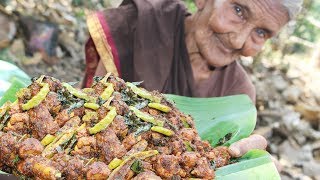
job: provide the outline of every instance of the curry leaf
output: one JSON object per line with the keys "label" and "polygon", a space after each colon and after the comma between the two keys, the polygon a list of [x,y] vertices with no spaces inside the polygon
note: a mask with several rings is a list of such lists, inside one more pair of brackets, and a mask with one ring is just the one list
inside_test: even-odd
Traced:
{"label": "curry leaf", "polygon": [[82,100],[79,101],[73,104],[68,108],[67,113],[69,114],[75,109],[79,108],[83,106],[85,102]]}
{"label": "curry leaf", "polygon": [[139,127],[134,134],[136,136],[138,136],[144,132],[146,132],[150,130],[152,126],[151,124],[147,124],[143,126],[141,126]]}
{"label": "curry leaf", "polygon": [[135,162],[131,165],[130,169],[134,172],[138,174],[144,171],[144,169],[141,161],[139,160],[138,160],[134,161]]}

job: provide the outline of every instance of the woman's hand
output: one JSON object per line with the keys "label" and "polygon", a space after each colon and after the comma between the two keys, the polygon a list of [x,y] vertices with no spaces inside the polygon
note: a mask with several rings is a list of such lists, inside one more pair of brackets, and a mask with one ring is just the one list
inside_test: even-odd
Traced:
{"label": "woman's hand", "polygon": [[255,134],[253,135],[252,135],[247,138],[245,138],[232,144],[229,148],[229,152],[232,157],[240,157],[242,156],[249,151],[253,149],[258,149],[265,150],[267,146],[267,141],[264,137],[260,135]]}
{"label": "woman's hand", "polygon": [[[267,146],[267,141],[264,137],[260,135],[255,134],[250,136],[232,144],[229,148],[229,154],[233,157],[240,157],[247,153],[249,151],[254,149],[258,149],[265,150]],[[271,158],[275,165],[278,171],[281,172],[282,170],[282,165],[278,162],[279,161],[272,156],[271,157]]]}

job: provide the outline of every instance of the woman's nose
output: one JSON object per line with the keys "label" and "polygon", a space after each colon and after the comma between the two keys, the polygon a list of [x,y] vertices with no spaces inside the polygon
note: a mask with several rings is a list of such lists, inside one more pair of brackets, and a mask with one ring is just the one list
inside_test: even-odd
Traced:
{"label": "woman's nose", "polygon": [[238,50],[243,48],[245,44],[245,43],[250,36],[251,32],[252,32],[251,28],[243,28],[241,29],[237,32],[232,32],[230,35],[230,44],[231,44],[233,49],[238,49]]}

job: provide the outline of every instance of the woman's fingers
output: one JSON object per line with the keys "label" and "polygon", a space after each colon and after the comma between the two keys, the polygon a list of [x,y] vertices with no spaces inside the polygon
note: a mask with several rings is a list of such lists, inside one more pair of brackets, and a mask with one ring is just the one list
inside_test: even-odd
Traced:
{"label": "woman's fingers", "polygon": [[274,164],[278,171],[279,172],[281,172],[283,170],[283,166],[281,164],[275,157],[271,156],[271,158]]}
{"label": "woman's fingers", "polygon": [[255,149],[259,149],[263,150],[266,149],[267,145],[267,141],[263,136],[255,134],[241,140],[232,144],[229,148],[229,152],[232,157],[240,157],[246,153],[250,150]]}

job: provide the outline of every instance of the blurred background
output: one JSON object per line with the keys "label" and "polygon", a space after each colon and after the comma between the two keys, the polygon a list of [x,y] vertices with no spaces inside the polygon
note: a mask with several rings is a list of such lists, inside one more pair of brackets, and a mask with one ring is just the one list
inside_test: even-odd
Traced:
{"label": "blurred background", "polygon": [[[266,137],[269,142],[268,151],[283,165],[282,179],[320,179],[320,65],[320,0],[305,0],[303,10],[296,21],[290,22],[277,37],[269,41],[265,47],[263,52],[254,58],[242,58],[241,62],[249,74],[256,87],[257,95],[258,122],[255,132]],[[100,10],[118,6],[121,0],[0,0],[0,59],[15,64],[32,77],[44,74],[50,75],[67,82],[81,81],[84,74],[84,45],[88,36],[85,20],[85,13],[90,10]],[[196,8],[192,0],[184,0],[191,12],[195,12]]]}

